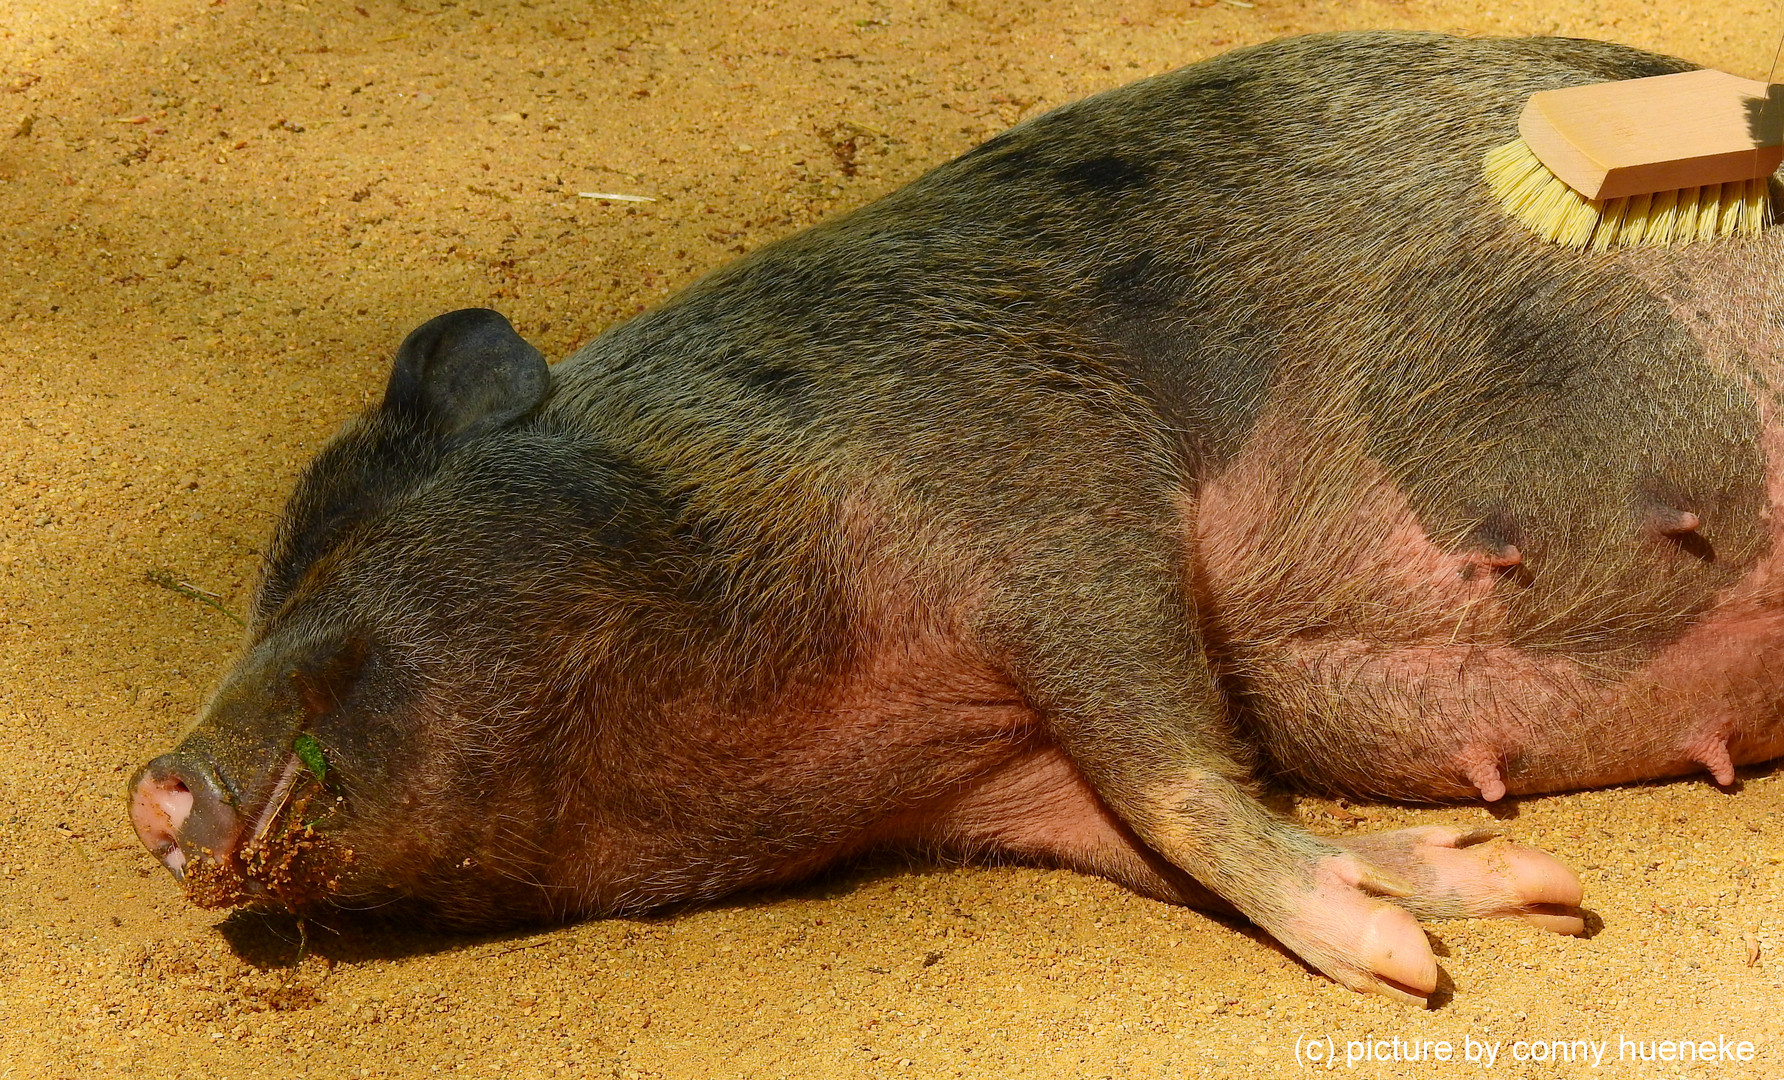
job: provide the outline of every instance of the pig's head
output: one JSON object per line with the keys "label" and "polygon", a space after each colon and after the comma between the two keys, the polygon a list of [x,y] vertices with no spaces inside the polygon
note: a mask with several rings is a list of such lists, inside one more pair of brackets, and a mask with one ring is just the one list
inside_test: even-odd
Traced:
{"label": "pig's head", "polygon": [[[145,764],[130,781],[131,813],[137,834],[201,905],[220,907],[264,899],[299,910],[323,906],[377,909],[422,904],[432,921],[469,925],[564,914],[549,881],[563,737],[526,730],[550,673],[518,667],[516,640],[550,632],[551,605],[531,599],[554,574],[599,573],[590,566],[626,546],[627,505],[639,501],[624,472],[583,455],[572,462],[559,441],[540,437],[529,419],[546,395],[550,377],[544,359],[493,311],[459,311],[428,322],[402,343],[383,403],[348,427],[310,466],[289,501],[264,568],[245,651],[178,748]],[[536,534],[553,521],[577,540]]]}

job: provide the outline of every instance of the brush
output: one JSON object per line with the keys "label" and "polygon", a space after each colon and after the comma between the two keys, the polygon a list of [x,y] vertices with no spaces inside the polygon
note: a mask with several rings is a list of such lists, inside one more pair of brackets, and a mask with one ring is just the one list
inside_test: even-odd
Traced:
{"label": "brush", "polygon": [[1768,109],[1768,84],[1706,69],[1666,75],[1572,87],[1532,94],[1519,121],[1519,139],[1487,153],[1484,177],[1507,210],[1546,239],[1568,246],[1600,250],[1625,245],[1666,245],[1693,240],[1756,234],[1771,222],[1770,176],[1784,159],[1784,139],[1777,110]]}

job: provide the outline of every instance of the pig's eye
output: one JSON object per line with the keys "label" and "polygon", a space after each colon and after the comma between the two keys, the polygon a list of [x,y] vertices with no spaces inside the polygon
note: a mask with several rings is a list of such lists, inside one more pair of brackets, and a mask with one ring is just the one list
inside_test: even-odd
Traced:
{"label": "pig's eye", "polygon": [[362,635],[354,634],[340,640],[315,659],[294,669],[292,677],[305,713],[313,718],[335,712],[350,696],[371,651],[370,641]]}

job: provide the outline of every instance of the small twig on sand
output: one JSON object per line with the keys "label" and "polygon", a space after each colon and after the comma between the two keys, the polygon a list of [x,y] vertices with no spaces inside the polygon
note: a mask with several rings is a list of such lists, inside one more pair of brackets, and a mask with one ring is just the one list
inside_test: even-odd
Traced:
{"label": "small twig on sand", "polygon": [[536,941],[492,950],[481,953],[479,957],[491,957],[509,954],[540,947],[553,943],[550,941]]}
{"label": "small twig on sand", "polygon": [[150,570],[145,573],[145,581],[211,607],[240,626],[245,626],[245,621],[224,606],[219,596],[177,579],[170,571],[164,569]]}

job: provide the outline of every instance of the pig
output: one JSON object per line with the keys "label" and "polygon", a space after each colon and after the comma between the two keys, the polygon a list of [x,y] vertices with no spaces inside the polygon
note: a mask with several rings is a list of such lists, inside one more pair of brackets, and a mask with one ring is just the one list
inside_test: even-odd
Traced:
{"label": "pig", "polygon": [[1583,929],[1580,880],[1552,855],[1459,827],[1318,836],[1259,801],[1282,789],[1424,803],[1488,800],[1705,772],[1717,785],[1784,752],[1784,428],[1778,415],[1784,250],[1778,235],[1588,253],[1550,245],[1507,214],[1484,185],[1482,155],[1513,138],[1523,100],[1544,88],[1686,70],[1687,63],[1601,42],[1350,32],[1285,40],[1226,55],[1067,106],[1020,124],[876,203],[761,248],[551,365],[497,312],[467,308],[428,321],[401,343],[381,403],[350,422],[301,475],[269,546],[241,655],[178,748],[143,765],[129,785],[134,829],[199,904],[392,913],[442,928],[477,929],[644,911],[797,880],[877,848],[1078,868],[1160,900],[1240,914],[1338,983],[1415,1002],[1429,1000],[1442,975],[1419,920],[1510,916],[1562,934]]}

